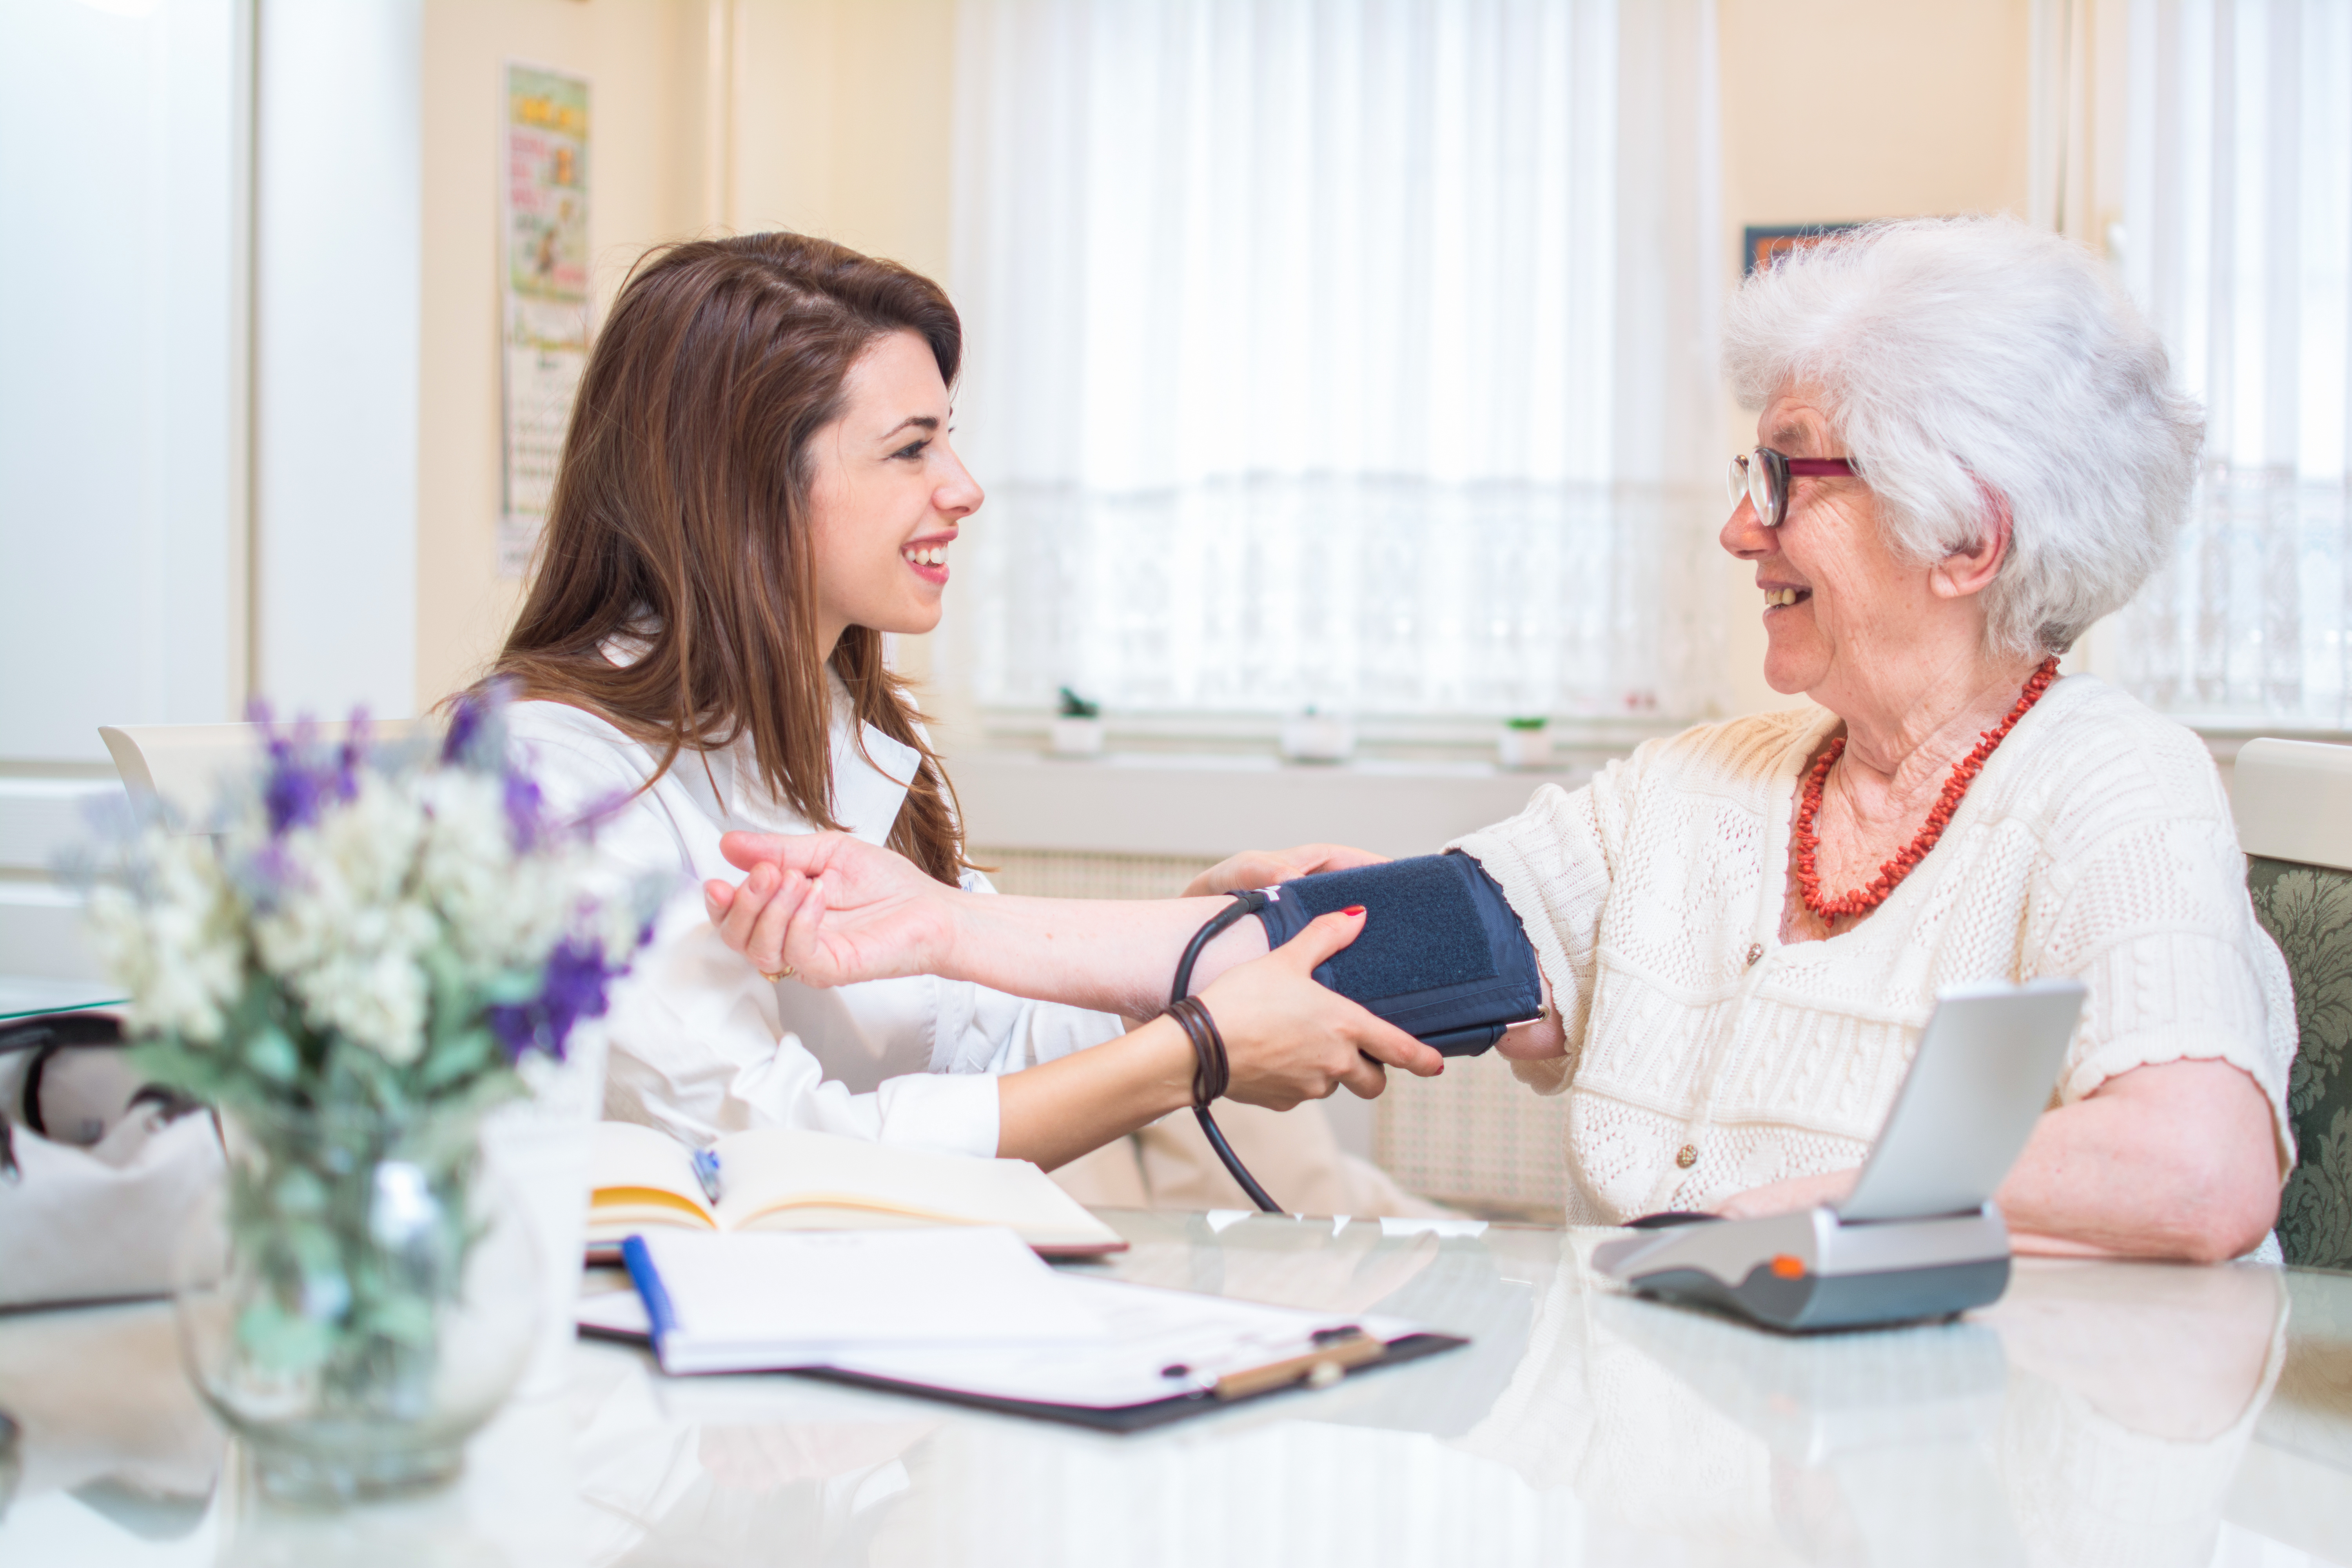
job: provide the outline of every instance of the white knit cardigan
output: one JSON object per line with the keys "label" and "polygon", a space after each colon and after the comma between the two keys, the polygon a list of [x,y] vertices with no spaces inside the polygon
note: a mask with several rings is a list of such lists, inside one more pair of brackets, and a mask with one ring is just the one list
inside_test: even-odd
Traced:
{"label": "white knit cardigan", "polygon": [[2284,1096],[2297,1037],[2287,973],[2252,912],[2233,824],[2215,765],[2198,737],[2090,676],[2058,680],[1991,755],[1935,848],[1876,911],[1831,939],[1784,945],[1778,938],[1787,894],[1792,806],[1802,767],[1839,721],[1817,708],[1742,719],[1648,742],[1574,793],[1545,785],[1520,816],[1458,841],[1498,880],[1536,948],[1569,1037],[1565,1058],[1514,1066],[1539,1093],[1569,1092],[1568,1223],[1610,1225],[1660,1209],[1706,1210],[1726,1196],[1769,1181],[1856,1167],[1889,1111],[1938,989],[1973,981],[2074,975],[2090,994],[2053,1102],[2068,1104],[2136,1066],[2214,1058],[2243,1068],[2273,1101],[2283,1173],[2294,1163]]}

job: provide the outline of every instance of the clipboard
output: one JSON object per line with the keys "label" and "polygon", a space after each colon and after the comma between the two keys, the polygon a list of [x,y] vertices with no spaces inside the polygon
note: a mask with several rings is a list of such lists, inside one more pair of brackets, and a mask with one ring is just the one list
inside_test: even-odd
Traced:
{"label": "clipboard", "polygon": [[[1125,1433],[1142,1431],[1265,1399],[1322,1390],[1334,1384],[1316,1380],[1310,1370],[1302,1370],[1265,1385],[1223,1398],[1212,1390],[1201,1390],[1143,1404],[1109,1407],[1076,1405],[992,1396],[824,1368],[794,1370],[790,1375],[938,1400],[961,1406],[1063,1423],[1104,1432]],[[1349,1374],[1413,1361],[1468,1344],[1467,1338],[1419,1331],[1391,1342],[1376,1342],[1381,1350],[1348,1369]],[[1270,1373],[1285,1363],[1276,1363],[1257,1371]]]}
{"label": "clipboard", "polygon": [[[1050,1308],[1058,1302],[1095,1328],[1091,1338],[1041,1338],[1000,1344],[947,1342],[843,1346],[811,1362],[733,1366],[729,1371],[763,1370],[1115,1433],[1140,1431],[1266,1397],[1321,1389],[1367,1371],[1424,1358],[1469,1342],[1399,1320],[1314,1312],[1119,1281],[1055,1274],[1035,1265]],[[670,1292],[641,1237],[624,1245],[635,1289],[585,1298],[577,1314],[581,1333],[664,1349],[662,1338],[678,1328]]]}

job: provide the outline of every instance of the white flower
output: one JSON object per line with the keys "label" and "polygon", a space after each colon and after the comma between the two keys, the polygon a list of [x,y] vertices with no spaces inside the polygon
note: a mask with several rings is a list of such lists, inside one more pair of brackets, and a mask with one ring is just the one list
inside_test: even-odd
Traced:
{"label": "white flower", "polygon": [[455,945],[484,973],[497,971],[527,955],[539,915],[533,863],[516,855],[504,806],[501,780],[452,770],[431,778],[423,793],[426,820],[417,867],[420,895],[430,900],[459,942]]}
{"label": "white flower", "polygon": [[[393,754],[387,770],[317,752],[274,759],[229,788],[217,838],[172,837],[152,828],[131,850],[130,887],[100,889],[89,902],[89,922],[112,971],[133,997],[132,1027],[203,1046],[222,1040],[228,1013],[249,983],[269,983],[300,1017],[299,1032],[363,1048],[401,1068],[418,1061],[436,1004],[479,1010],[492,984],[531,976],[567,936],[595,944],[614,963],[635,952],[642,900],[581,837],[560,833],[518,847],[506,777]],[[301,813],[302,824],[273,834],[271,810]],[[435,984],[456,984],[457,996],[435,995]]]}
{"label": "white flower", "polygon": [[241,990],[247,959],[242,903],[225,874],[210,838],[173,836],[158,826],[148,829],[135,845],[133,862],[142,872],[138,893],[107,884],[93,890],[86,915],[107,968],[132,998],[129,1020],[136,1033],[168,1033],[204,1045],[220,1040],[226,1013]]}
{"label": "white flower", "polygon": [[388,944],[370,952],[354,950],[306,972],[293,986],[314,1026],[336,1032],[375,1051],[395,1066],[407,1066],[422,1053],[427,1010],[427,987],[414,952]]}
{"label": "white flower", "polygon": [[312,1027],[344,1035],[399,1065],[414,1060],[421,1048],[429,995],[417,959],[439,936],[439,921],[414,889],[415,856],[426,822],[414,790],[371,772],[362,772],[353,799],[324,810],[314,824],[290,830],[274,847],[283,871],[278,892],[253,921],[255,945],[263,967],[296,997]]}

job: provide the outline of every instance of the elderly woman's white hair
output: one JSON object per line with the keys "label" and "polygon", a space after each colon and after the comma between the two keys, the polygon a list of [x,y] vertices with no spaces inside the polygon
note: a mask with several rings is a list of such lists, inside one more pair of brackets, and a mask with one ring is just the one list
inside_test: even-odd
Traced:
{"label": "elderly woman's white hair", "polygon": [[1757,407],[1796,387],[1819,399],[1837,437],[1878,500],[1893,548],[1922,564],[1974,542],[2004,505],[2012,522],[2009,554],[1987,595],[1990,640],[2000,650],[2026,655],[2064,651],[2095,620],[2125,604],[2168,554],[2186,510],[2204,428],[2200,408],[2169,386],[2168,356],[2157,334],[2096,260],[2075,245],[2001,216],[1876,223],[1795,251],[1749,279],[1734,300],[1726,326],[1727,364],[1742,404]]}

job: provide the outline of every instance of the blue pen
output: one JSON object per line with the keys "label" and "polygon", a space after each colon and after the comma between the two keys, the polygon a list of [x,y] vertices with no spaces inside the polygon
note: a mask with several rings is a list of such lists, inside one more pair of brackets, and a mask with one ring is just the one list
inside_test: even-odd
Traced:
{"label": "blue pen", "polygon": [[715,1152],[707,1149],[694,1151],[692,1157],[693,1169],[709,1201],[714,1205],[720,1201],[720,1162]]}

